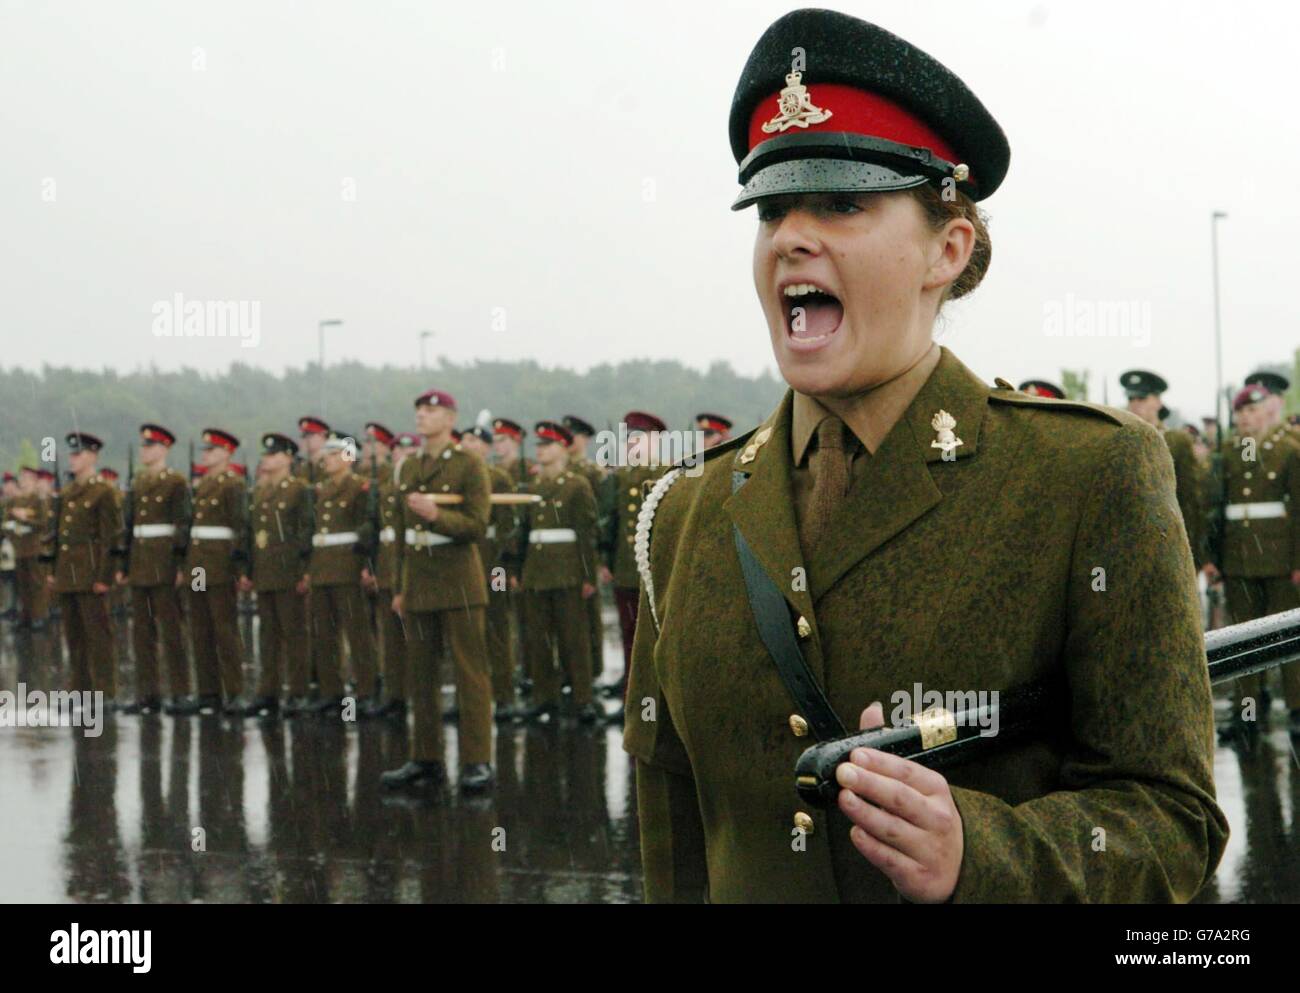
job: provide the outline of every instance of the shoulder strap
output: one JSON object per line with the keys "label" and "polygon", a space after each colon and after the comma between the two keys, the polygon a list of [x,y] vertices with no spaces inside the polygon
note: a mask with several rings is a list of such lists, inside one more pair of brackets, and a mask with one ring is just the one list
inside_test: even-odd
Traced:
{"label": "shoulder strap", "polygon": [[[816,738],[820,741],[843,737],[848,733],[806,663],[789,620],[789,611],[784,596],[760,565],[739,529],[733,525],[733,533],[752,611],[762,640],[776,666],[781,679],[800,713],[808,722]],[[733,493],[748,479],[745,473],[735,471],[732,480]]]}

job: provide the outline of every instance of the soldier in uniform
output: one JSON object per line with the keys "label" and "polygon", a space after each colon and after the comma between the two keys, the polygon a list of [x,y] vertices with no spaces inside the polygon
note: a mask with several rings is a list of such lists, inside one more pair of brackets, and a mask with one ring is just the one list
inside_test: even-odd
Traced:
{"label": "soldier in uniform", "polygon": [[[410,700],[415,714],[409,761],[402,768],[383,773],[382,783],[389,788],[435,786],[445,782],[438,674],[444,644],[449,646],[454,662],[459,718],[460,789],[464,792],[485,791],[493,781],[491,762],[492,701],[484,627],[487,584],[477,546],[485,534],[490,519],[490,479],[485,462],[450,443],[456,416],[456,402],[450,394],[432,389],[415,399],[417,431],[424,437],[422,449],[404,460],[397,482],[401,498],[403,538],[399,546],[398,581],[392,607],[402,617],[406,637]],[[462,498],[459,504],[438,504],[434,495]]]}
{"label": "soldier in uniform", "polygon": [[163,704],[159,659],[160,642],[167,671],[170,696],[166,712],[176,715],[196,713],[198,705],[190,698],[191,688],[189,660],[184,644],[179,589],[186,576],[181,569],[186,552],[192,507],[186,478],[166,465],[167,456],[176,436],[164,426],[148,423],[139,426],[141,467],[131,482],[124,563],[117,579],[130,587],[132,643],[136,669],[136,698],[126,712],[147,714],[156,712]]}
{"label": "soldier in uniform", "polygon": [[320,460],[324,443],[334,434],[329,425],[322,419],[313,415],[307,415],[298,420],[303,459],[295,465],[294,474],[303,479],[313,486],[323,478],[324,474],[320,467]]}
{"label": "soldier in uniform", "polygon": [[[987,230],[975,204],[998,188],[1010,160],[1005,135],[957,76],[906,41],[846,14],[802,9],[777,20],[751,54],[732,102],[730,137],[743,188],[734,208],[758,203],[753,276],[776,359],[790,390],[760,428],[710,451],[698,476],[674,471],[654,487],[641,522],[642,599],[627,704],[625,746],[634,756],[647,899],[721,902],[1078,902],[1191,900],[1211,876],[1226,844],[1227,822],[1214,801],[1212,711],[1191,556],[1179,514],[1170,454],[1155,430],[1125,412],[1025,395],[1000,382],[992,389],[932,339],[941,304],[974,290],[990,258]],[[892,724],[923,708],[912,692],[990,692],[1044,679],[1060,685],[1061,716],[1052,733],[944,770],[863,748],[836,770],[841,790],[829,810],[809,809],[796,792],[792,771],[813,726],[875,727],[890,700]],[[799,652],[777,648],[799,693],[788,692],[756,624],[746,578],[757,593],[785,600],[777,615]]]}
{"label": "soldier in uniform", "polygon": [[1293,419],[1288,419],[1285,414],[1285,396],[1290,387],[1290,381],[1284,376],[1274,372],[1260,370],[1247,376],[1244,382],[1244,386],[1262,386],[1270,395],[1265,402],[1270,423],[1276,423],[1286,429],[1288,437],[1300,444],[1300,433]]}
{"label": "soldier in uniform", "polygon": [[1168,388],[1166,381],[1154,373],[1142,370],[1132,370],[1121,374],[1120,381],[1126,392],[1129,411],[1159,430],[1166,442],[1173,460],[1178,500],[1196,567],[1200,569],[1206,558],[1205,516],[1201,502],[1202,494],[1201,479],[1190,438],[1185,432],[1165,430],[1161,410],[1167,418],[1168,412],[1163,405],[1161,396]]}
{"label": "soldier in uniform", "polygon": [[406,671],[406,646],[400,618],[392,608],[392,600],[397,578],[398,545],[402,538],[401,511],[396,480],[401,464],[409,454],[418,450],[420,439],[411,433],[403,433],[394,437],[391,449],[391,470],[379,487],[379,529],[374,578],[376,589],[376,618],[382,677],[383,700],[378,715],[405,721],[409,680]]}
{"label": "soldier in uniform", "polygon": [[639,579],[634,558],[637,517],[649,488],[665,469],[658,461],[658,432],[666,430],[666,424],[655,415],[633,410],[624,417],[628,439],[627,464],[618,469],[607,482],[607,503],[611,508],[607,515],[606,529],[602,546],[605,562],[600,574],[602,580],[613,585],[624,652],[624,672],[618,688],[625,693],[638,614],[638,595]]}
{"label": "soldier in uniform", "polygon": [[595,496],[585,476],[568,469],[568,449],[573,437],[562,424],[544,420],[535,426],[538,474],[529,491],[541,500],[528,506],[526,552],[520,584],[525,593],[526,649],[534,685],[533,706],[522,715],[528,720],[546,722],[555,717],[560,697],[560,677],[555,654],[567,670],[580,723],[593,723],[600,714],[593,704],[589,632],[582,602],[595,596],[597,517]]}
{"label": "soldier in uniform", "polygon": [[696,429],[702,433],[704,441],[704,447],[706,451],[729,440],[733,423],[730,419],[714,413],[698,413],[695,418]]}
{"label": "soldier in uniform", "polygon": [[1027,380],[1020,383],[1017,389],[1027,395],[1057,399],[1067,399],[1064,390],[1055,384],[1044,380]]}
{"label": "soldier in uniform", "polygon": [[320,649],[317,658],[321,699],[313,709],[321,713],[338,710],[343,701],[343,684],[340,672],[340,632],[346,637],[352,666],[358,713],[363,716],[375,716],[380,708],[375,698],[376,662],[373,635],[361,586],[366,552],[374,538],[368,512],[368,483],[352,471],[352,461],[357,456],[353,438],[335,436],[324,443],[320,464],[324,477],[315,487],[315,515],[310,566],[312,640]]}
{"label": "soldier in uniform", "polygon": [[241,697],[243,686],[243,650],[238,626],[237,581],[246,571],[246,537],[247,517],[246,494],[243,480],[230,466],[231,457],[239,446],[239,439],[220,428],[206,428],[202,435],[202,473],[193,493],[193,513],[183,579],[189,589],[188,598],[191,640],[201,709],[208,712],[221,708],[229,715],[241,715],[247,707]]}
{"label": "soldier in uniform", "polygon": [[312,554],[313,511],[310,485],[291,472],[298,445],[286,435],[272,432],[261,436],[260,480],[253,492],[248,526],[252,536],[248,576],[241,579],[241,587],[256,592],[260,670],[255,696],[245,712],[245,716],[277,716],[287,674],[288,693],[283,710],[286,716],[297,716],[307,709],[308,678],[307,623],[308,564]]}
{"label": "soldier in uniform", "polygon": [[[99,471],[100,478],[110,486],[120,515],[126,520],[125,498],[117,471],[109,467],[102,467]],[[126,617],[129,602],[124,578],[120,583],[116,581],[108,596],[111,615],[117,617]],[[121,533],[121,544],[112,550],[112,554],[120,560],[125,555],[128,536],[124,529]]]}
{"label": "soldier in uniform", "polygon": [[54,568],[47,581],[59,600],[71,671],[69,690],[103,692],[106,703],[115,701],[117,685],[116,661],[107,594],[112,589],[113,571],[112,550],[120,544],[123,520],[112,490],[96,473],[98,455],[103,443],[98,437],[82,432],[73,432],[66,436],[72,481],[60,491],[55,529]]}
{"label": "soldier in uniform", "polygon": [[496,418],[492,423],[493,437],[492,449],[496,459],[496,463],[511,480],[513,485],[519,488],[528,483],[534,470],[533,461],[523,456],[524,429],[516,422],[507,418]]}
{"label": "soldier in uniform", "polygon": [[13,546],[15,558],[15,579],[19,612],[18,623],[36,630],[44,629],[48,613],[48,591],[46,585],[46,572],[40,560],[42,540],[49,526],[49,506],[38,490],[39,469],[23,466],[19,473],[18,492],[7,501],[3,528]]}
{"label": "soldier in uniform", "polygon": [[[1218,560],[1207,569],[1212,578],[1223,577],[1228,609],[1232,621],[1238,623],[1300,607],[1300,489],[1300,446],[1291,439],[1270,392],[1263,385],[1251,385],[1240,390],[1232,402],[1240,436],[1223,445],[1221,459],[1226,499],[1223,541]],[[1294,665],[1283,667],[1283,683],[1292,732],[1300,734],[1300,672]],[[1239,707],[1234,708],[1232,721],[1220,730],[1224,738],[1255,732],[1259,724]],[[1263,689],[1262,675],[1257,674],[1237,680],[1241,701],[1252,700],[1259,706]]]}
{"label": "soldier in uniform", "polygon": [[[485,618],[486,648],[490,662],[495,721],[502,722],[517,716],[518,712],[515,702],[515,658],[510,628],[509,599],[512,579],[517,580],[518,564],[507,552],[508,545],[517,539],[519,523],[515,507],[505,504],[492,506],[490,522],[478,549],[487,577],[487,604]],[[486,460],[492,449],[493,433],[485,426],[476,426],[463,433],[461,444],[466,451]],[[515,491],[510,479],[500,466],[488,464],[492,494],[505,494]]]}
{"label": "soldier in uniform", "polygon": [[[606,476],[604,469],[589,458],[588,452],[591,438],[595,435],[595,430],[589,422],[574,415],[565,415],[560,422],[574,438],[569,448],[569,470],[582,475],[589,483],[596,498],[598,507],[597,534],[601,533],[603,523],[600,519],[601,502]],[[597,582],[596,594],[584,600],[591,651],[593,683],[603,674],[604,636],[598,574],[592,580]]]}

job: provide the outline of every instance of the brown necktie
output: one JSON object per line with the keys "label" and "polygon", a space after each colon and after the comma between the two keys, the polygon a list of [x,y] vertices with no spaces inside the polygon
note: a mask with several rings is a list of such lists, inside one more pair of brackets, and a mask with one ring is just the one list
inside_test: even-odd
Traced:
{"label": "brown necktie", "polygon": [[812,467],[814,477],[811,498],[800,524],[800,540],[805,553],[810,553],[815,546],[828,520],[846,493],[849,481],[845,455],[844,432],[845,425],[841,419],[832,415],[821,421],[817,429],[817,449],[814,455]]}

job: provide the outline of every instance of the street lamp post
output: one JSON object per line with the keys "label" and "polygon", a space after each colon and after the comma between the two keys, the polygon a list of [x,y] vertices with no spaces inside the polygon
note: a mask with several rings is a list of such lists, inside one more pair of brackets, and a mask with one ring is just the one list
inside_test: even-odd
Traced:
{"label": "street lamp post", "polygon": [[422,372],[427,370],[427,359],[425,346],[428,339],[434,335],[434,331],[424,330],[419,332],[420,345],[421,367]]}
{"label": "street lamp post", "polygon": [[327,416],[326,408],[325,367],[324,328],[329,327],[341,326],[344,321],[337,319],[318,320],[318,366],[320,401],[320,416],[323,418]]}

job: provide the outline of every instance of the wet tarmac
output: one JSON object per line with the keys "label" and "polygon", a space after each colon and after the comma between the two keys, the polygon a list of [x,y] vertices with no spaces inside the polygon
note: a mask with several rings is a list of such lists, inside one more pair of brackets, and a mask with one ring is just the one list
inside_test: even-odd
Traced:
{"label": "wet tarmac", "polygon": [[[0,902],[353,902],[626,903],[642,899],[634,779],[618,725],[587,728],[566,717],[553,726],[496,725],[497,786],[486,797],[466,798],[449,789],[435,800],[395,796],[379,786],[379,774],[405,761],[408,730],[394,721],[281,720],[119,715],[107,717],[99,737],[87,737],[80,728],[0,728]],[[1233,832],[1218,872],[1196,902],[1300,902],[1300,760],[1279,708],[1253,743],[1218,747],[1215,764],[1219,799]],[[56,625],[33,634],[0,624],[0,690],[63,688],[67,677]],[[623,663],[611,610],[606,629],[606,679],[617,678]],[[457,770],[455,722],[446,724],[449,770]],[[119,659],[129,659],[124,620],[117,621]],[[254,645],[252,617],[244,617],[244,644]],[[130,697],[131,666],[123,663],[120,683]]]}

